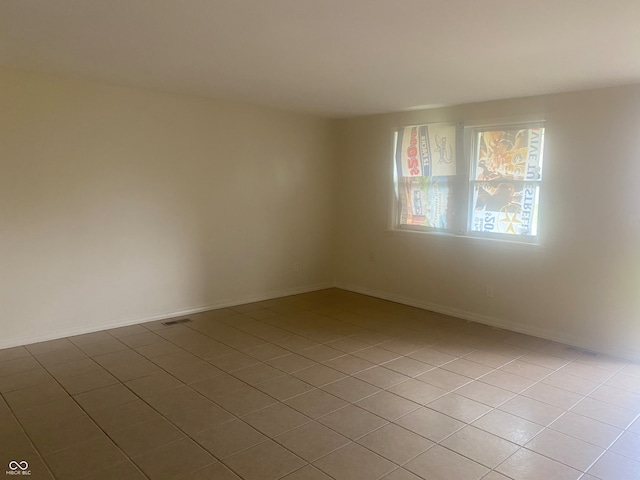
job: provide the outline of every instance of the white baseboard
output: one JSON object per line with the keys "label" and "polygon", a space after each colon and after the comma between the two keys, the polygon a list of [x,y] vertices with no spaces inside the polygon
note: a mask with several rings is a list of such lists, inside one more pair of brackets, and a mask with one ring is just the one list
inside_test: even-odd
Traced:
{"label": "white baseboard", "polygon": [[640,351],[625,349],[621,349],[617,347],[595,343],[591,340],[561,333],[543,328],[515,323],[507,320],[467,311],[447,306],[430,303],[418,299],[406,297],[392,293],[379,291],[357,285],[340,282],[336,282],[334,287],[415,307],[434,312],[495,327],[544,339],[591,351],[602,353],[635,361],[640,361]]}
{"label": "white baseboard", "polygon": [[298,294],[321,290],[334,287],[333,281],[306,286],[269,292],[237,299],[225,300],[208,305],[136,318],[122,319],[113,322],[63,329],[36,335],[19,336],[6,339],[0,339],[0,349],[14,347],[90,333],[121,327],[178,317],[221,308],[231,307],[243,304],[272,299]]}

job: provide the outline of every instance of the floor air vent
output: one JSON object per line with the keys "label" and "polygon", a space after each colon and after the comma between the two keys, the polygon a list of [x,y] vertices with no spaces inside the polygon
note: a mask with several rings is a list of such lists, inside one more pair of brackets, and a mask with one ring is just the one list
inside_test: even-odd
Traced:
{"label": "floor air vent", "polygon": [[191,319],[187,318],[183,318],[185,319],[169,320],[165,322],[160,322],[163,324],[161,325],[170,326],[177,325],[191,322]]}

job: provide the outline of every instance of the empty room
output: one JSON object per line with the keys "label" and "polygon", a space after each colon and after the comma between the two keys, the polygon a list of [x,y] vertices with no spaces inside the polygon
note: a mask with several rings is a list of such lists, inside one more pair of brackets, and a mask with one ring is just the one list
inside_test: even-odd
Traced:
{"label": "empty room", "polygon": [[9,478],[92,480],[640,480],[640,33],[640,2],[580,0],[551,1],[211,0],[5,0],[0,3],[0,473]]}

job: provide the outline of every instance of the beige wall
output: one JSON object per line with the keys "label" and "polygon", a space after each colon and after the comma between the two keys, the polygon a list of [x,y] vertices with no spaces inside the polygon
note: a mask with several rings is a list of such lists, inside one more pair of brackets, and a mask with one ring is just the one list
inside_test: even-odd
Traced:
{"label": "beige wall", "polygon": [[[185,96],[109,86],[79,80],[0,70],[0,347],[67,335],[208,306],[235,303],[330,285],[333,279],[331,262],[334,174],[334,131],[331,121],[301,115]],[[292,263],[299,262],[299,272],[293,272]]]}
{"label": "beige wall", "polygon": [[[336,277],[337,285],[569,343],[640,358],[640,87],[627,87],[477,104],[443,109],[349,119],[339,123],[339,194],[340,214],[337,227]],[[541,201],[541,246],[516,245],[475,239],[386,232],[389,212],[392,128],[402,125],[443,121],[463,121],[469,123],[546,119],[545,176]],[[495,298],[486,297],[486,286],[494,286]]]}

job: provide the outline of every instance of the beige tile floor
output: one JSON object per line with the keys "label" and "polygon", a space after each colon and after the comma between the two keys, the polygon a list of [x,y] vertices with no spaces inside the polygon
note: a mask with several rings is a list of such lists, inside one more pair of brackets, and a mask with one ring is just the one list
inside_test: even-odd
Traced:
{"label": "beige tile floor", "polygon": [[617,480],[640,479],[640,365],[604,355],[585,352],[558,344],[336,289],[332,289],[191,315],[190,322],[170,327],[156,322],[8,349],[0,351],[0,464],[28,461],[31,478],[88,479],[120,479],[371,480],[459,480],[570,480]]}

